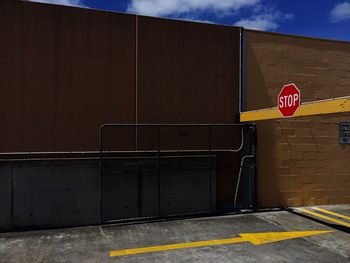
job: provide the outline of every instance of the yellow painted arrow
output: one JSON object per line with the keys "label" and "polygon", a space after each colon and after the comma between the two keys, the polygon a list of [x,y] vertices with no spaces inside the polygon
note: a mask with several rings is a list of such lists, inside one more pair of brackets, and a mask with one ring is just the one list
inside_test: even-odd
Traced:
{"label": "yellow painted arrow", "polygon": [[152,252],[173,250],[180,249],[199,247],[221,245],[239,243],[245,242],[249,242],[254,245],[258,245],[280,241],[284,240],[304,237],[334,232],[333,230],[319,230],[315,231],[307,231],[285,232],[275,232],[253,233],[245,233],[239,234],[239,237],[224,239],[193,242],[164,245],[129,249],[110,251],[109,256],[111,257],[129,255],[147,253]]}

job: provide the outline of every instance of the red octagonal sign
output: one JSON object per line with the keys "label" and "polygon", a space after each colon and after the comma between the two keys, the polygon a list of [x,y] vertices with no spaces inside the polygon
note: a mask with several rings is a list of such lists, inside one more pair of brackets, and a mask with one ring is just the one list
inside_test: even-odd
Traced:
{"label": "red octagonal sign", "polygon": [[284,117],[292,117],[297,110],[300,105],[300,99],[301,95],[300,91],[293,82],[284,86],[280,92],[278,96],[278,108],[281,113]]}

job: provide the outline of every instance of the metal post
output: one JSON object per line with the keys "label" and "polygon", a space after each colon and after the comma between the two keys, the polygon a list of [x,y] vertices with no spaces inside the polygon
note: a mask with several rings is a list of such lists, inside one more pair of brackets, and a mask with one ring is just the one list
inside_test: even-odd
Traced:
{"label": "metal post", "polygon": [[161,179],[160,181],[161,177],[160,158],[161,158],[160,153],[160,127],[161,126],[157,125],[157,148],[158,166],[158,216],[161,217],[161,185],[160,187]]}
{"label": "metal post", "polygon": [[241,40],[240,44],[241,48],[240,56],[240,80],[241,78],[240,87],[240,107],[239,111],[242,112],[246,111],[246,34],[244,30],[244,28],[240,28],[241,32]]}
{"label": "metal post", "polygon": [[252,149],[254,157],[253,177],[253,209],[256,210],[257,210],[259,205],[258,198],[258,164],[257,145],[257,129],[255,125],[253,125],[251,126],[253,131],[252,136],[253,137],[252,141],[252,145],[253,149]]}
{"label": "metal post", "polygon": [[213,199],[212,192],[212,127],[210,124],[209,129],[209,160],[210,164],[209,173],[209,188],[210,194],[209,192],[210,198],[210,204],[211,210],[213,206],[212,199]]}
{"label": "metal post", "polygon": [[99,132],[99,142],[100,146],[99,163],[99,184],[100,182],[99,189],[99,195],[100,201],[99,199],[100,207],[100,214],[99,223],[101,226],[102,222],[102,172],[103,174],[102,165],[103,165],[102,163],[103,145],[103,130],[104,126],[101,126]]}

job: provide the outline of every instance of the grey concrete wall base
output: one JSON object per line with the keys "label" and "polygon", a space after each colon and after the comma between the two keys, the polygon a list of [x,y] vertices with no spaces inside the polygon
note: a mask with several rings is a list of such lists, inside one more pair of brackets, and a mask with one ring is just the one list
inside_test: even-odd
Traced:
{"label": "grey concrete wall base", "polygon": [[[100,224],[100,181],[99,158],[71,159],[17,160],[0,160],[0,231],[24,230],[29,229],[42,229]],[[157,214],[158,217],[200,211],[211,211],[216,209],[216,190],[215,159],[213,159],[211,170],[203,169],[204,165],[208,163],[209,159],[200,157],[171,157],[161,161],[161,191],[162,198],[160,204],[163,214]],[[106,200],[105,204],[108,205],[110,200],[118,205],[109,207],[113,213],[125,213],[125,219],[132,218],[137,211],[138,206],[134,203],[138,200],[137,196],[138,184],[141,178],[144,189],[142,199],[144,200],[141,212],[143,216],[153,215],[159,211],[157,198],[158,180],[154,171],[158,164],[157,159],[139,158],[128,161],[128,170],[117,184],[108,183],[104,186],[112,186],[110,199]],[[108,169],[126,169],[125,163],[121,163],[120,159],[115,159],[108,163]],[[130,208],[128,213],[124,207]]]}
{"label": "grey concrete wall base", "polygon": [[12,165],[9,163],[5,164],[0,166],[0,232],[9,229],[11,226],[12,203]]}
{"label": "grey concrete wall base", "polygon": [[0,231],[33,228],[33,229],[88,225],[99,224],[99,183],[98,160],[84,159],[66,159],[64,160],[24,160],[0,161]]}

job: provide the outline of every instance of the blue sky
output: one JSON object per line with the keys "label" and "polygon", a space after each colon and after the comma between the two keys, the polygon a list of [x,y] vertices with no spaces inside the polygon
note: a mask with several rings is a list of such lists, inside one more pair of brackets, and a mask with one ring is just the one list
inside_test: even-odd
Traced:
{"label": "blue sky", "polygon": [[214,23],[220,24],[244,26],[246,28],[316,37],[350,41],[350,0],[238,0],[34,0],[36,1],[66,5],[80,6],[97,9],[169,18],[181,19]]}

